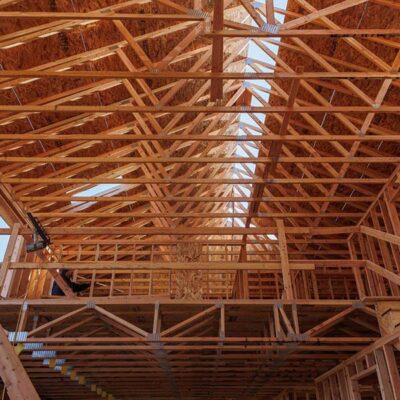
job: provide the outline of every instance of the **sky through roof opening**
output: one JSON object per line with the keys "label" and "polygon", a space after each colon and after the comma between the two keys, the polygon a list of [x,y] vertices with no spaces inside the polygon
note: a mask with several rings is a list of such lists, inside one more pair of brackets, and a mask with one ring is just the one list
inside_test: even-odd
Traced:
{"label": "sky through roof opening", "polygon": [[[253,39],[250,39],[246,65],[244,72],[274,72],[275,60],[266,54],[256,43]],[[271,87],[265,80],[250,80],[243,83],[253,94],[251,102],[251,106],[263,106],[262,102],[267,103],[269,99]],[[253,135],[251,136],[262,135],[262,131],[253,118],[257,118],[263,125],[265,121],[265,114],[256,113],[252,116],[243,112],[239,119],[239,136]],[[238,142],[235,155],[238,157],[258,157],[258,147],[255,143],[248,142],[246,143]],[[248,163],[244,165],[235,164],[233,170],[234,178],[251,178],[256,168],[256,164],[252,163]],[[234,185],[233,194],[236,197],[246,196],[251,197],[251,186],[240,185]],[[247,213],[249,202],[241,202],[239,207],[231,204],[230,212],[238,212]],[[275,10],[280,9],[287,9],[287,4],[288,0],[274,0],[274,4]],[[264,46],[277,55],[279,46],[263,41]],[[280,14],[275,11],[275,19],[282,23],[284,22],[284,15]],[[253,3],[254,7],[265,8],[265,0]],[[240,219],[233,221],[240,226],[244,226],[244,221]],[[269,240],[277,240],[276,235],[269,235]],[[257,26],[255,22],[251,20],[252,26]],[[256,225],[252,224],[250,226],[254,227]],[[263,16],[265,23],[267,21]],[[274,40],[280,40],[280,37]],[[260,100],[256,99],[258,95]]]}
{"label": "sky through roof opening", "polygon": [[[124,185],[117,183],[111,184],[101,184],[95,185],[89,188],[79,192],[74,193],[72,196],[75,197],[87,197],[108,196],[112,194],[114,190],[122,187]],[[73,201],[70,203],[73,205],[82,205],[82,208],[86,208],[96,203],[97,202],[90,202],[83,204],[81,202]],[[116,178],[121,180],[122,175]]]}
{"label": "sky through roof opening", "polygon": [[[9,239],[9,235],[0,235],[0,261],[3,261],[5,253]],[[4,219],[0,217],[0,228],[9,228],[8,224],[4,221]]]}

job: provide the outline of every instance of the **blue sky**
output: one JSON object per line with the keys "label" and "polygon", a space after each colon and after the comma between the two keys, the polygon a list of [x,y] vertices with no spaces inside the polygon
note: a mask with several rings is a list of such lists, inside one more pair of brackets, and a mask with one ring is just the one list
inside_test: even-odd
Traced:
{"label": "blue sky", "polygon": [[[248,60],[258,60],[271,65],[275,65],[275,61],[266,54],[254,41],[250,41],[248,51]],[[271,89],[269,84],[264,80],[254,80],[250,81],[246,81],[248,85],[255,84],[265,89]],[[255,126],[256,124],[248,114],[243,113],[240,117],[240,122],[250,125]],[[278,8],[285,9],[287,8],[287,0],[274,0],[274,6]],[[240,157],[249,157],[239,144],[237,145],[236,155]],[[268,102],[269,94],[256,89],[254,89],[265,102]],[[276,54],[279,50],[278,46],[264,42],[267,47],[274,53]],[[258,151],[256,147],[252,147],[248,146],[247,148],[251,155],[255,157],[258,155]],[[284,20],[284,15],[275,13],[275,18],[282,24]],[[251,104],[253,106],[262,106],[262,104],[253,96]],[[250,190],[244,187],[239,188],[246,196],[250,196]],[[272,72],[274,71],[263,66],[257,65],[260,70],[264,72]],[[257,118],[264,123],[265,117],[263,114],[256,114]],[[244,72],[255,72],[251,66],[247,65]],[[253,172],[255,171],[255,164],[247,164],[248,168]],[[239,131],[239,135],[246,135],[246,132],[240,126]],[[261,133],[256,130],[250,130],[251,135],[258,135]],[[244,219],[240,219],[236,221],[240,225],[244,225]],[[248,202],[242,202],[242,205],[246,210],[248,206]],[[265,0],[258,2],[260,7],[264,7]],[[276,235],[268,235],[269,239],[276,240]],[[236,169],[243,171],[240,164],[235,165]],[[252,25],[256,26],[255,22],[252,20]],[[236,195],[240,196],[239,192],[235,191]]]}
{"label": "blue sky", "polygon": [[[6,248],[9,238],[9,236],[1,235],[0,236],[0,261],[4,260],[3,259]],[[0,228],[7,228],[8,226],[2,218],[0,216]]]}

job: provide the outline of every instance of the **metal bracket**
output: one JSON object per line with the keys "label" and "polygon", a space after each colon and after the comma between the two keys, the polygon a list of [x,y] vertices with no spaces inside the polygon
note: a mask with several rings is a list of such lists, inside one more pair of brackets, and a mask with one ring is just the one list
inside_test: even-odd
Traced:
{"label": "metal bracket", "polygon": [[86,305],[87,308],[90,309],[94,309],[96,305],[96,303],[93,299],[92,301],[89,301]]}

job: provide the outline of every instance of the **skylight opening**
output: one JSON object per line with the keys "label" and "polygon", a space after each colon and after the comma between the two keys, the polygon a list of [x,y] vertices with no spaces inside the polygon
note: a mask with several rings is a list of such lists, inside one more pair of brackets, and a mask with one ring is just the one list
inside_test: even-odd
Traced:
{"label": "skylight opening", "polygon": [[[109,196],[111,191],[116,189],[122,187],[122,184],[116,183],[111,184],[98,184],[80,192],[75,193],[71,196],[76,197],[92,197]],[[71,205],[82,205],[81,209],[87,208],[96,203],[95,201],[90,202],[83,204],[78,201],[71,201]],[[122,177],[121,175],[116,179],[121,179]]]}
{"label": "skylight opening", "polygon": [[76,193],[72,196],[79,197],[87,197],[98,196],[103,194],[107,191],[118,187],[121,185],[119,184],[99,184],[81,192]]}
{"label": "skylight opening", "polygon": [[[252,38],[248,46],[247,63],[245,68],[245,72],[255,72],[255,67],[258,71],[267,72],[274,72],[274,68],[276,64],[275,60],[263,51]],[[250,106],[263,106],[262,102],[268,103],[270,95],[271,87],[267,81],[263,80],[248,80],[244,82],[245,87],[249,88],[256,93],[259,99],[253,94]],[[241,136],[255,135],[262,135],[262,130],[248,113],[241,113],[239,119],[239,130],[238,134]],[[241,144],[246,147],[248,153],[243,149],[240,142],[237,142],[235,155],[238,157],[249,157],[249,153],[256,158],[258,154],[258,150],[251,146],[246,146],[246,142]],[[241,196],[244,194],[250,198],[252,191],[242,185],[235,185],[233,192],[237,196]],[[237,213],[247,213],[249,202],[240,202],[240,207],[234,204],[231,205],[231,209],[235,209]],[[277,54],[280,46],[266,41],[261,41],[272,53]],[[273,0],[275,9],[287,9],[287,4],[288,0]],[[236,177],[240,177],[240,173],[246,174],[244,167],[236,163],[233,167],[233,173]],[[243,219],[237,218],[232,218],[232,225],[243,226]],[[280,23],[284,23],[284,15],[275,12],[275,19]],[[256,113],[255,116],[263,125],[265,121],[265,114]],[[256,169],[256,163],[248,163],[246,166],[253,174]],[[265,9],[265,0],[256,3],[255,7],[259,8],[261,7]],[[277,240],[276,235],[266,235],[271,240]],[[253,26],[257,26],[254,20],[250,20]],[[264,23],[268,21],[262,16]],[[278,37],[276,41],[281,40]]]}
{"label": "skylight opening", "polygon": [[[8,244],[9,238],[11,236],[7,235],[0,235],[0,261],[3,261],[6,249]],[[0,217],[0,228],[9,228],[8,224],[4,221],[4,219]]]}

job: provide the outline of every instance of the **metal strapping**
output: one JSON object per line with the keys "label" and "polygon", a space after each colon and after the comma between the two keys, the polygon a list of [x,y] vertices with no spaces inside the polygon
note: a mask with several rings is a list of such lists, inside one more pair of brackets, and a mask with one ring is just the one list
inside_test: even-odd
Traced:
{"label": "metal strapping", "polygon": [[26,341],[28,334],[28,332],[26,331],[21,331],[13,332],[15,331],[12,331],[8,332],[8,340],[11,342],[21,342]]}

